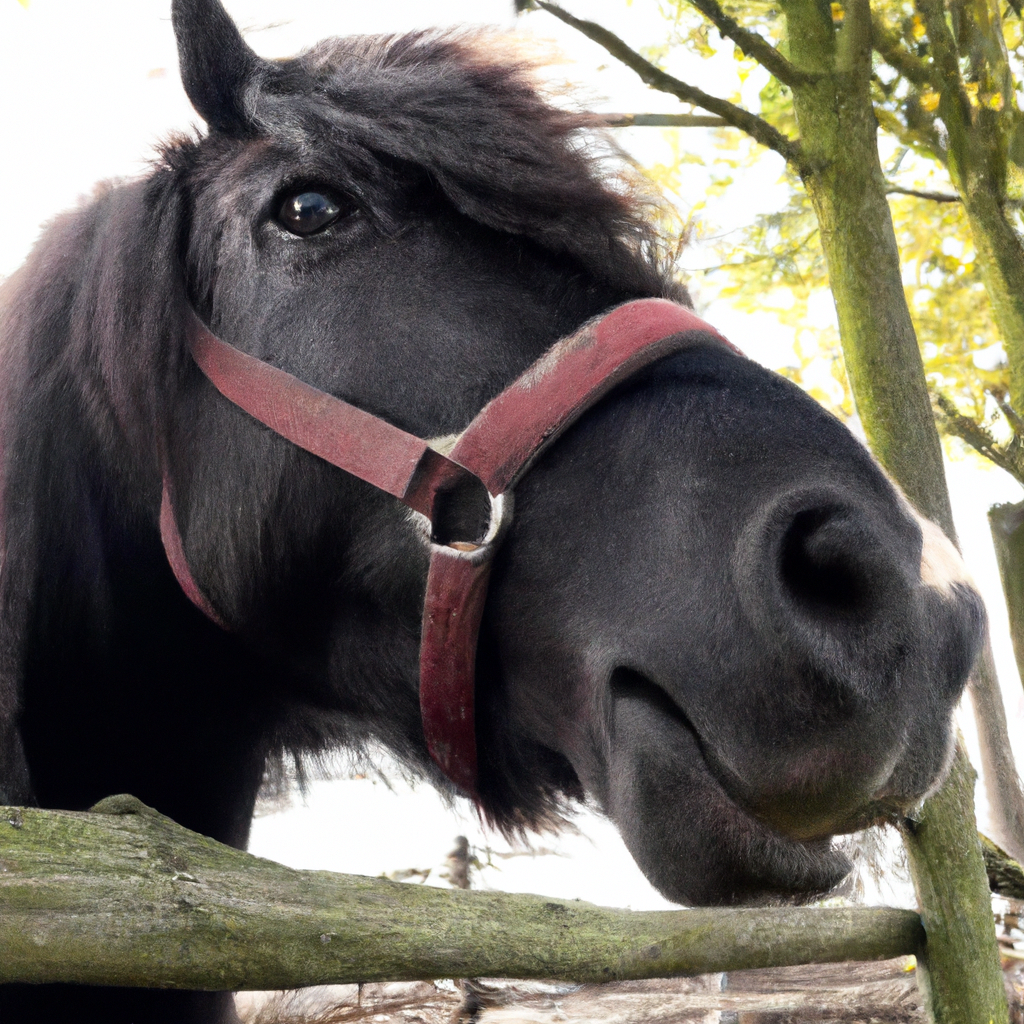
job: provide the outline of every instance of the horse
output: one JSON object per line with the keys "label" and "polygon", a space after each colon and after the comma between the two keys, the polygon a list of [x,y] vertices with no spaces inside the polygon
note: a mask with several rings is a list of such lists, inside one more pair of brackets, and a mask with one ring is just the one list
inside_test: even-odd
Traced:
{"label": "horse", "polygon": [[[283,759],[378,744],[449,795],[470,794],[485,818],[508,833],[559,826],[579,800],[591,799],[613,820],[643,872],[672,901],[710,905],[805,899],[838,885],[850,867],[830,838],[903,814],[939,785],[951,757],[951,717],[979,646],[985,614],[948,540],[915,512],[850,431],[794,385],[735,351],[693,316],[650,222],[650,208],[601,142],[594,118],[548,104],[529,64],[496,35],[444,32],[326,40],[291,60],[265,61],[248,46],[218,0],[173,0],[182,82],[207,130],[168,142],[145,177],[109,185],[49,227],[24,266],[3,285],[0,336],[0,802],[80,810],[127,791],[193,830],[243,848],[260,785]],[[436,468],[471,480],[431,525],[421,506],[296,443],[223,392],[204,361],[217,344],[276,380],[286,375],[324,407],[354,409]],[[645,361],[610,377],[519,461],[512,514],[459,458],[478,419],[509,393],[551,378],[607,328],[656,307],[670,341],[644,340]],[[426,614],[435,562],[448,556],[477,573],[476,551],[487,550],[489,579],[459,657],[474,700],[459,713],[474,763],[449,761],[420,704]],[[235,1019],[228,994],[9,984],[0,988],[4,1024],[73,1019],[201,1024]]]}

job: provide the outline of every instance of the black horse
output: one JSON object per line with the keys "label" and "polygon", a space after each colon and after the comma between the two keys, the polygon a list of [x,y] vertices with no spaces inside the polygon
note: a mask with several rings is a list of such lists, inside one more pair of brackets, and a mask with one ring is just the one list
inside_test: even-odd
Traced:
{"label": "black horse", "polygon": [[[169,144],[147,178],[114,186],[56,222],[2,293],[2,572],[0,586],[0,801],[82,810],[111,793],[130,792],[194,830],[243,847],[260,782],[279,759],[378,741],[439,786],[452,788],[427,755],[417,696],[419,635],[428,552],[400,503],[280,438],[219,395],[189,357],[185,328],[194,314],[233,345],[425,438],[459,433],[481,407],[559,339],[620,302],[650,296],[686,298],[663,264],[643,206],[607,168],[586,117],[551,108],[537,95],[529,68],[490,36],[435,34],[325,41],[292,61],[264,62],[249,49],[217,0],[175,0],[174,15],[185,88],[209,133]],[[935,528],[921,523],[849,431],[791,384],[709,340],[658,362],[618,387],[546,451],[516,490],[516,518],[494,566],[478,649],[479,804],[506,831],[554,825],[586,793],[612,817],[647,877],[671,899],[708,904],[797,897],[830,889],[848,870],[829,837],[905,811],[937,784],[950,756],[950,719],[978,646],[984,614]],[[2,1021],[196,1022],[231,1019],[226,995],[17,986],[0,990]],[[158,524],[165,478],[190,572],[226,630],[191,604],[169,567]]]}

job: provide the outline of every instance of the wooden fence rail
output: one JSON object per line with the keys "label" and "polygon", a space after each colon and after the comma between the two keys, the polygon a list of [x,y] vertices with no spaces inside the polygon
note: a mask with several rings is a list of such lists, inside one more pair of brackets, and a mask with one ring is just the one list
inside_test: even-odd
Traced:
{"label": "wooden fence rail", "polygon": [[213,989],[270,989],[362,981],[484,976],[593,981],[646,978],[815,962],[882,959],[921,951],[924,935],[918,914],[898,909],[828,908],[697,910],[634,912],[534,896],[427,888],[365,877],[296,870],[224,846],[185,829],[132,799],[104,801],[107,814],[0,808],[0,982],[71,982],[108,985]]}
{"label": "wooden fence rail", "polygon": [[129,796],[109,798],[87,814],[0,806],[0,982],[50,982],[221,990],[281,989],[326,984],[483,976],[597,981],[654,978],[802,964],[885,959],[908,953],[927,958],[924,926],[917,912],[887,908],[786,908],[633,912],[544,897],[411,886],[373,878],[292,869],[225,846],[187,830]]}

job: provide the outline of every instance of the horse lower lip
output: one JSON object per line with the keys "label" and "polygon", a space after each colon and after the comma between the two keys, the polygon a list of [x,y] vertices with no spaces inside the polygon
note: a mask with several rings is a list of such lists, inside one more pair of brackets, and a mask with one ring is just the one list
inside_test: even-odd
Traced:
{"label": "horse lower lip", "polygon": [[801,821],[790,815],[781,818],[752,809],[734,795],[735,786],[729,786],[722,776],[731,774],[723,768],[688,716],[664,687],[637,675],[630,687],[647,689],[647,699],[691,734],[699,751],[704,769],[716,785],[744,819],[769,827],[782,843],[800,845],[813,854],[812,845],[826,842],[834,836],[854,833],[895,819],[907,808],[893,797],[880,794],[874,799],[852,812],[832,815],[824,812],[817,820]]}
{"label": "horse lower lip", "polygon": [[692,906],[745,905],[804,900],[829,891],[841,882],[850,869],[849,861],[827,841],[802,842],[775,830],[757,818],[730,794],[705,756],[693,725],[658,686],[640,677],[622,680],[613,698],[609,733],[613,738],[602,779],[581,778],[584,784],[605,794],[606,808],[645,876],[669,899]]}
{"label": "horse lower lip", "polygon": [[835,836],[859,832],[877,825],[898,821],[913,803],[914,799],[887,792],[891,780],[870,796],[855,789],[844,793],[807,795],[783,793],[759,805],[742,797],[748,782],[716,756],[714,749],[704,740],[687,715],[659,685],[650,684],[662,694],[661,703],[668,714],[687,729],[694,738],[706,771],[739,812],[746,817],[770,829],[783,841],[801,844],[812,844],[826,841]]}
{"label": "horse lower lip", "polygon": [[835,836],[859,832],[890,819],[890,815],[864,811],[843,819],[833,819],[823,823],[812,822],[803,827],[793,827],[786,823],[780,823],[769,817],[756,816],[779,834],[792,841],[802,843],[813,843],[827,840]]}
{"label": "horse lower lip", "polygon": [[847,834],[863,830],[871,827],[888,823],[894,823],[902,818],[911,805],[910,801],[896,801],[890,800],[874,800],[845,822],[841,827],[837,829],[835,834]]}
{"label": "horse lower lip", "polygon": [[[722,776],[729,773],[723,770],[690,718],[663,687],[644,676],[627,670],[619,670],[613,674],[612,687],[613,693],[639,695],[650,707],[673,721],[690,735],[698,751],[700,770],[736,814],[733,822],[752,837],[771,835],[770,844],[784,857],[790,855],[817,863],[823,874],[827,872],[829,863],[836,857],[827,841],[840,831],[857,831],[875,822],[867,821],[847,829],[795,836],[792,831],[780,830],[752,811],[734,795],[734,787],[727,785]],[[783,898],[798,898],[791,893]]]}

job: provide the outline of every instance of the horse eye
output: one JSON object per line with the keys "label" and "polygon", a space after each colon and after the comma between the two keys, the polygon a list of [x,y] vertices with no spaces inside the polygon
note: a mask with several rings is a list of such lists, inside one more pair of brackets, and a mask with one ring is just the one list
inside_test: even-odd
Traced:
{"label": "horse eye", "polygon": [[282,226],[292,233],[302,236],[307,236],[319,232],[338,219],[342,211],[340,206],[330,198],[320,193],[310,191],[287,197],[280,208],[277,219]]}

